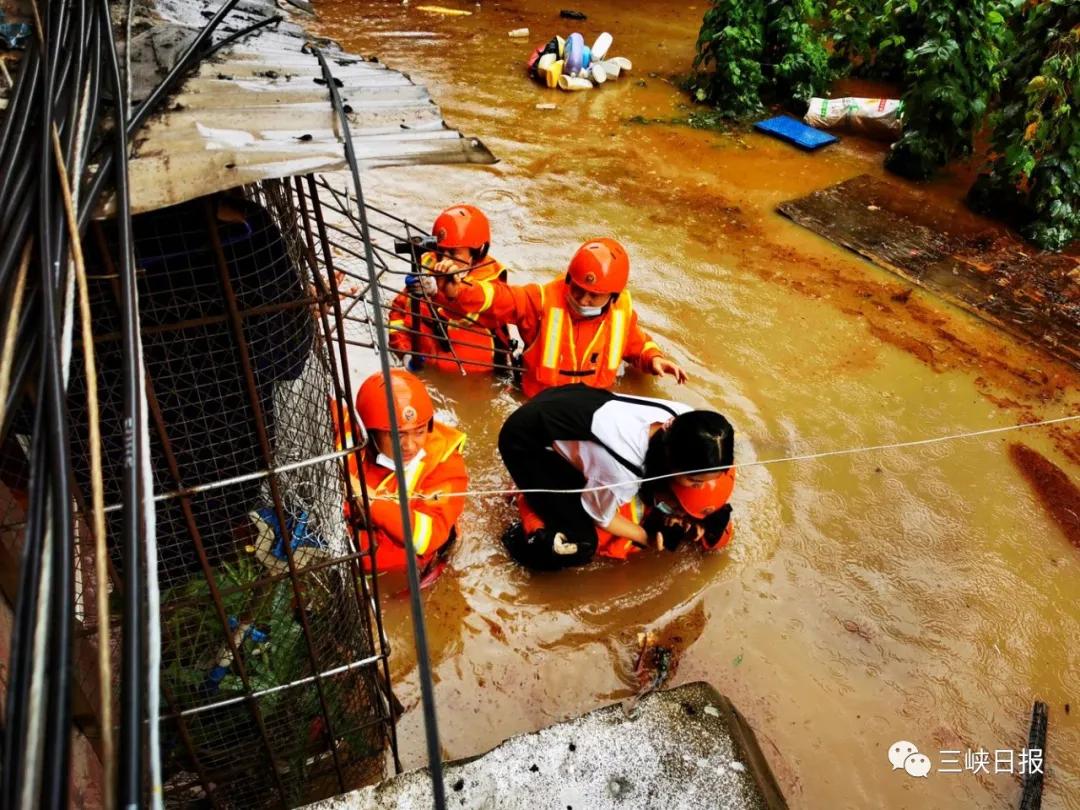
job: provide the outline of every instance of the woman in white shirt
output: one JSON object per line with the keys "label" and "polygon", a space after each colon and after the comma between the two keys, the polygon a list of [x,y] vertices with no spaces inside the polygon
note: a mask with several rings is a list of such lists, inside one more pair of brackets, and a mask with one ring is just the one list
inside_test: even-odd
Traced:
{"label": "woman in white shirt", "polygon": [[[511,556],[526,567],[549,570],[589,563],[597,549],[597,528],[644,546],[654,541],[662,549],[665,534],[671,537],[681,518],[674,516],[651,533],[619,513],[620,506],[640,496],[645,507],[679,502],[671,495],[673,487],[691,489],[703,486],[722,475],[733,462],[733,429],[728,421],[716,411],[693,410],[682,403],[650,398],[626,396],[578,384],[545,390],[511,414],[500,432],[498,449],[517,487],[523,491],[528,507],[543,521],[543,528],[530,531],[512,530],[503,539]],[[641,479],[668,476],[658,481],[642,483]]]}

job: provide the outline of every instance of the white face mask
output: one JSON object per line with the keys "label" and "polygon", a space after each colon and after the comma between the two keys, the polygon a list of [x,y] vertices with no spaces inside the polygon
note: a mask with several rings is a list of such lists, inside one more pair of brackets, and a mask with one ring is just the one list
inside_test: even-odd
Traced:
{"label": "white face mask", "polygon": [[599,317],[604,312],[604,306],[592,307],[581,306],[576,300],[568,296],[567,300],[570,306],[577,315],[584,318],[592,318]]}
{"label": "white face mask", "polygon": [[[391,471],[395,471],[395,464],[393,459],[381,452],[378,452],[375,459],[376,464]],[[406,473],[410,472],[420,462],[424,455],[424,450],[420,450],[415,456],[404,465]]]}

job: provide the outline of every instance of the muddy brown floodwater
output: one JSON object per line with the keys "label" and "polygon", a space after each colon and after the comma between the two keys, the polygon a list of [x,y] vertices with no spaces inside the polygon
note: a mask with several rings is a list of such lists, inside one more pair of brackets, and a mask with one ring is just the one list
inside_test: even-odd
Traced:
{"label": "muddy brown floodwater", "polygon": [[[1080,810],[1080,709],[1080,658],[1080,559],[1009,460],[1008,442],[1022,440],[1075,478],[1080,460],[1080,432],[1068,425],[917,447],[743,469],[735,495],[737,535],[729,554],[655,555],[553,575],[531,576],[511,563],[496,540],[513,511],[500,499],[473,499],[451,568],[424,594],[444,755],[453,758],[481,753],[505,739],[633,694],[639,631],[650,630],[682,640],[675,683],[705,679],[732,698],[753,725],[793,808],[1007,808],[1018,803],[1019,777],[1003,773],[940,773],[943,751],[1022,749],[1032,702],[1037,697],[1050,705],[1045,808]],[[320,1],[318,31],[407,73],[430,89],[451,125],[482,139],[502,160],[493,167],[416,167],[368,172],[365,186],[369,200],[426,225],[443,206],[464,200],[481,206],[493,221],[493,254],[512,267],[515,281],[545,280],[562,269],[581,240],[611,234],[629,247],[633,294],[643,322],[692,376],[685,388],[628,375],[622,390],[711,404],[726,413],[739,430],[739,461],[917,439],[1078,413],[1077,373],[917,290],[778,216],[774,205],[864,172],[880,176],[884,146],[851,137],[812,156],[752,133],[721,134],[668,124],[633,125],[627,119],[680,117],[682,96],[665,77],[688,69],[704,4],[581,2],[587,22],[559,20],[560,4],[441,1],[474,13],[450,18],[396,2]],[[520,67],[533,44],[575,28],[591,39],[607,29],[634,72],[593,92],[567,94],[534,86]],[[468,433],[467,459],[475,486],[496,488],[508,482],[495,453],[497,430],[518,399],[496,380],[429,375],[444,412]],[[406,767],[423,764],[423,737],[407,604],[400,598],[385,603],[396,688],[408,710],[399,727]],[[891,769],[886,748],[902,738],[930,754],[935,770],[922,780]],[[948,177],[931,187],[945,217],[964,217],[961,182]],[[529,40],[508,39],[508,30],[528,26]],[[357,368],[374,369],[373,357],[357,354]]]}

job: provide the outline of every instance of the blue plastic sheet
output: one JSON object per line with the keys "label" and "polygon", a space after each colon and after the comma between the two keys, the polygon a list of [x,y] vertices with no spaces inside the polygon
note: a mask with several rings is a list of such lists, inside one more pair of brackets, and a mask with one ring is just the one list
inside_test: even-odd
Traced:
{"label": "blue plastic sheet", "polygon": [[755,129],[786,141],[808,151],[812,151],[840,140],[836,136],[813,128],[790,116],[777,116],[754,124]]}

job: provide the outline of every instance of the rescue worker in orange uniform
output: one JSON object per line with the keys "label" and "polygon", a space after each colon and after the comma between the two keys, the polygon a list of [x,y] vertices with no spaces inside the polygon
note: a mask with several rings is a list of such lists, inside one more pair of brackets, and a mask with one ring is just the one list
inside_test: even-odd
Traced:
{"label": "rescue worker in orange uniform", "polygon": [[[402,369],[392,369],[391,384],[406,477],[413,544],[421,574],[434,568],[434,564],[443,558],[456,538],[458,520],[465,506],[462,496],[423,497],[467,490],[468,478],[461,450],[466,437],[463,433],[435,420],[432,401],[424,384],[412,374]],[[348,457],[354,492],[359,500],[357,457],[369,495],[370,511],[368,515],[348,515],[360,528],[361,549],[368,550],[373,535],[377,543],[376,564],[379,572],[406,571],[407,561],[399,503],[384,379],[380,372],[366,378],[357,395],[356,412],[366,432],[366,441],[360,453]],[[347,414],[345,430],[338,433],[338,447],[352,445]],[[370,558],[365,558],[365,564],[370,569]]]}
{"label": "rescue worker in orange uniform", "polygon": [[408,367],[413,370],[430,367],[449,372],[483,373],[492,371],[492,363],[504,365],[509,362],[510,338],[505,327],[489,329],[476,323],[486,306],[459,317],[453,317],[429,300],[437,292],[433,279],[427,272],[460,273],[471,283],[506,282],[508,270],[489,254],[491,237],[489,220],[479,209],[470,205],[460,204],[448,208],[438,215],[432,227],[438,249],[421,254],[420,265],[426,274],[407,276],[407,288],[398,294],[392,302],[388,320],[389,347],[400,356],[409,355]]}
{"label": "rescue worker in orange uniform", "polygon": [[512,558],[526,567],[549,570],[586,564],[596,555],[623,558],[649,545],[672,550],[685,541],[700,541],[708,549],[722,548],[731,540],[731,507],[727,504],[734,482],[734,437],[732,425],[719,413],[665,400],[621,395],[578,384],[547,389],[512,413],[499,433],[498,450],[516,486],[523,491],[518,500],[522,520],[505,533],[502,540]]}
{"label": "rescue worker in orange uniform", "polygon": [[566,275],[543,285],[512,286],[498,281],[478,282],[456,272],[437,276],[438,294],[435,299],[449,311],[477,318],[479,323],[493,329],[516,323],[523,342],[521,387],[528,398],[547,388],[575,383],[603,389],[612,388],[622,361],[655,375],[669,375],[681,384],[687,379],[684,370],[666,357],[638,323],[627,286],[630,259],[621,245],[611,238],[599,238],[585,242],[572,257]]}

